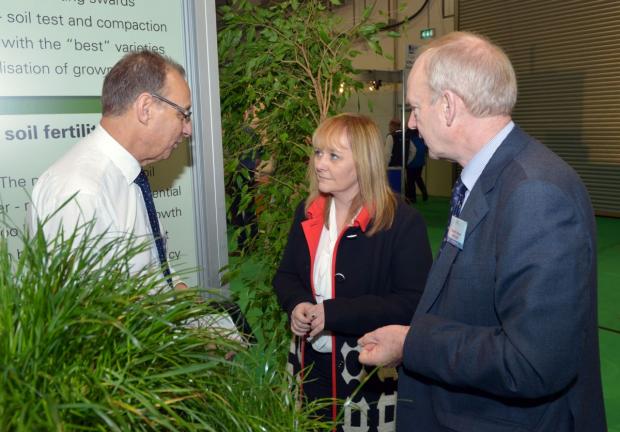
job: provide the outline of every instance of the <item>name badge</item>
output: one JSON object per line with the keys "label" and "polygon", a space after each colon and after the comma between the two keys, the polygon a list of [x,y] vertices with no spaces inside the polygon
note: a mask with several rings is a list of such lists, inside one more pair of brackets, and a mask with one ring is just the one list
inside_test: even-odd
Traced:
{"label": "name badge", "polygon": [[464,244],[467,226],[467,222],[455,216],[452,216],[450,224],[447,235],[447,242],[457,247],[462,250]]}

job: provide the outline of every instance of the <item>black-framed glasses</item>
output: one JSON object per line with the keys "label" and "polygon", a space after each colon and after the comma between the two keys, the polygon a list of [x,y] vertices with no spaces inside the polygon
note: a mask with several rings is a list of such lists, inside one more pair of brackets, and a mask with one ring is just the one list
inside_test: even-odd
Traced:
{"label": "black-framed glasses", "polygon": [[185,109],[177,104],[162,96],[156,93],[150,93],[151,96],[154,97],[167,104],[176,110],[183,116],[183,120],[187,122],[191,121],[191,117],[192,113],[191,110]]}

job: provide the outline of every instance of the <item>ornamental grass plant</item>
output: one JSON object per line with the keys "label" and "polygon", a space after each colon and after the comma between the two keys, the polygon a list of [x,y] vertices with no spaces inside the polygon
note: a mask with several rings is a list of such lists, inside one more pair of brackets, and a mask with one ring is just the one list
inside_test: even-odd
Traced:
{"label": "ornamental grass plant", "polygon": [[[159,430],[182,431],[267,431],[324,430],[329,427],[309,418],[314,406],[296,407],[293,382],[274,353],[239,343],[213,328],[188,325],[192,321],[218,311],[213,301],[204,301],[204,292],[198,289],[179,292],[161,291],[162,277],[156,273],[128,276],[129,260],[146,246],[135,242],[108,239],[103,235],[94,235],[88,223],[72,235],[46,239],[40,229],[32,235],[23,234],[23,250],[17,258],[9,253],[6,240],[0,237],[0,431],[134,431]],[[236,353],[232,359],[226,353]]]}

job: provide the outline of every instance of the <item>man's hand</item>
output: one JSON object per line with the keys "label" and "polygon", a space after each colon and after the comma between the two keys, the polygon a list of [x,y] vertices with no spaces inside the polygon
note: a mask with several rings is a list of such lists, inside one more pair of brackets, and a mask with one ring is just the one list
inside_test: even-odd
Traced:
{"label": "man's hand", "polygon": [[302,337],[308,334],[311,329],[311,324],[313,317],[311,316],[314,305],[308,302],[298,303],[293,310],[291,314],[291,329],[294,334],[298,336]]}
{"label": "man's hand", "polygon": [[174,289],[178,291],[181,291],[186,290],[189,288],[187,284],[183,282],[179,281],[181,282],[177,282],[174,286]]}
{"label": "man's hand", "polygon": [[362,348],[359,357],[360,363],[370,365],[393,367],[397,366],[402,362],[404,341],[409,330],[409,326],[395,325],[390,325],[378,329],[365,335],[357,341]]}

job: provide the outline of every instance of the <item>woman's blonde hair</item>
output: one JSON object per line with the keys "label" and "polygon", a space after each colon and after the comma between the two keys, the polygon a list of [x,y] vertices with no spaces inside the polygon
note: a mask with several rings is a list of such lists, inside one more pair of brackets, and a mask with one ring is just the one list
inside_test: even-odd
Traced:
{"label": "woman's blonde hair", "polygon": [[[386,167],[382,137],[378,127],[374,121],[363,115],[352,113],[345,113],[325,119],[313,133],[312,142],[314,148],[324,150],[330,148],[339,148],[343,134],[351,148],[356,171],[359,188],[359,194],[354,199],[349,210],[348,220],[352,219],[361,207],[365,207],[371,215],[372,223],[367,235],[371,236],[377,232],[391,227],[396,209],[396,200],[387,180]],[[309,195],[305,204],[306,211],[314,200],[320,195],[315,169],[315,160],[312,155],[308,165]],[[328,213],[331,196],[327,195],[326,216]]]}

